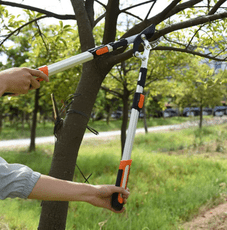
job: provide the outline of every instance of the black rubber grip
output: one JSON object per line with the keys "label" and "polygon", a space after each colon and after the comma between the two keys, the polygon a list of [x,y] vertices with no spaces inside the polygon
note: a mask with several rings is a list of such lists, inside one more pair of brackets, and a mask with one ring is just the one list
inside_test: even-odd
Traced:
{"label": "black rubber grip", "polygon": [[112,208],[113,208],[117,211],[118,211],[122,210],[123,206],[123,204],[119,203],[118,198],[118,193],[113,193],[112,197],[112,201],[111,202]]}
{"label": "black rubber grip", "polygon": [[[118,197],[119,193],[113,193],[111,202],[112,208],[116,210],[116,211],[120,211],[123,207],[123,203],[121,203],[118,201]],[[122,178],[123,174],[123,170],[121,169],[119,169],[118,172],[117,178],[115,186],[121,187],[120,186],[120,185]]]}

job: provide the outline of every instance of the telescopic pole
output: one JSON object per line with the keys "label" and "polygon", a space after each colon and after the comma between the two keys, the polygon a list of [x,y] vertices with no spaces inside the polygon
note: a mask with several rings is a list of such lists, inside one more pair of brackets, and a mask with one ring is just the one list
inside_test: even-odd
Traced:
{"label": "telescopic pole", "polygon": [[[144,50],[143,54],[142,54],[137,51],[135,52],[135,56],[139,58],[142,61],[138,79],[136,90],[134,97],[131,113],[127,135],[125,144],[123,152],[122,159],[120,162],[116,183],[115,185],[126,189],[129,176],[130,168],[132,162],[131,157],[131,155],[137,124],[140,111],[143,107],[144,99],[143,91],[146,79],[148,59],[149,59],[149,55],[151,48],[150,44],[146,38],[145,34],[141,34],[140,37],[142,39],[142,43],[144,46]],[[116,210],[120,211],[123,208],[124,202],[122,195],[122,194],[118,193],[114,193],[112,197],[112,207]]]}

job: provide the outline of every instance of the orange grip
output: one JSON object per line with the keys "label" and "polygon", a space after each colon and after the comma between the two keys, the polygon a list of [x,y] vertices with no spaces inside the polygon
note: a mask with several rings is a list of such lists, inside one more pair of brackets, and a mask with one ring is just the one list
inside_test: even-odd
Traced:
{"label": "orange grip", "polygon": [[[120,183],[120,187],[122,187],[126,189],[128,181],[129,176],[130,168],[132,161],[133,160],[121,160],[119,167],[120,168],[118,169],[123,171]],[[123,201],[122,194],[118,194],[118,199],[119,203],[123,204]]]}
{"label": "orange grip", "polygon": [[144,100],[145,100],[145,96],[142,94],[140,94],[140,98],[138,104],[138,106],[141,110],[143,108]]}
{"label": "orange grip", "polygon": [[[38,69],[48,76],[48,68],[45,64],[45,66],[39,67]],[[44,80],[43,78],[39,77],[35,79],[39,82],[40,82]]]}
{"label": "orange grip", "polygon": [[121,160],[120,162],[119,169],[125,170],[125,169],[127,165],[131,166],[132,160]]}
{"label": "orange grip", "polygon": [[107,46],[105,46],[101,48],[96,51],[97,56],[98,55],[102,55],[109,52],[109,50]]}
{"label": "orange grip", "polygon": [[[121,160],[119,168],[116,182],[115,186],[126,188],[127,186],[128,179],[130,170],[130,168],[132,160]],[[122,194],[118,193],[113,193],[112,195],[111,204],[114,209],[119,211],[123,208],[124,202],[124,198],[123,200]]]}

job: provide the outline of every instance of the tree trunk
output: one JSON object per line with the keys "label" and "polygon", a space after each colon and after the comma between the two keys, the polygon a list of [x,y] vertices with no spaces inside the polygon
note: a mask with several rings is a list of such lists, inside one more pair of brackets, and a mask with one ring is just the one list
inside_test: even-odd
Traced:
{"label": "tree trunk", "polygon": [[145,104],[142,109],[142,111],[144,115],[143,119],[145,132],[147,135],[148,131],[147,122],[146,116],[146,113]]}
{"label": "tree trunk", "polygon": [[127,89],[127,87],[124,87],[124,94],[122,98],[123,104],[123,113],[121,129],[121,153],[123,154],[124,147],[126,139],[126,133],[128,121],[128,102],[130,93],[129,92]]}
{"label": "tree trunk", "polygon": [[35,96],[35,106],[33,112],[32,125],[31,130],[30,143],[29,152],[34,151],[35,149],[35,144],[36,130],[37,120],[37,116],[39,105],[39,89],[36,89]]}
{"label": "tree trunk", "polygon": [[201,104],[200,109],[200,117],[199,128],[202,129],[203,117],[203,109],[202,111],[203,107]]}
{"label": "tree trunk", "polygon": [[[143,122],[144,120],[144,126],[145,132],[147,135],[148,131],[147,122],[146,109],[145,102],[144,100],[144,104],[142,110],[142,111],[144,115]],[[144,94],[146,95],[145,98],[146,100],[146,97],[149,95],[149,91],[148,91]]]}
{"label": "tree trunk", "polygon": [[24,128],[25,122],[26,112],[24,111],[22,111],[22,118],[21,123],[22,125],[21,130],[22,128],[22,133],[24,133]]}
{"label": "tree trunk", "polygon": [[[70,113],[67,113],[66,117],[60,130],[58,134],[53,156],[53,158],[49,175],[57,178],[72,181],[74,174],[78,152],[87,124],[89,120],[92,109],[95,102],[96,97],[101,85],[104,76],[100,74],[96,67],[94,60],[83,65],[83,70],[81,79],[77,88],[76,93],[79,96],[75,98],[73,103],[70,108]],[[38,230],[61,230],[65,229],[67,214],[68,206],[68,202],[48,202],[44,201],[46,202],[42,202],[42,209],[39,226]]]}
{"label": "tree trunk", "polygon": [[0,134],[2,132],[3,120],[3,110],[4,109],[0,108]]}
{"label": "tree trunk", "polygon": [[106,120],[107,125],[109,125],[110,118],[111,114],[111,109],[110,107],[107,111],[107,115]]}

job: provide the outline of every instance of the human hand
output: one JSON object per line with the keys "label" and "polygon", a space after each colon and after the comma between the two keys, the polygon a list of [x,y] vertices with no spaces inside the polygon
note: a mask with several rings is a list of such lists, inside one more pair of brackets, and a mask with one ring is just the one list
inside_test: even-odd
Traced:
{"label": "human hand", "polygon": [[128,203],[127,202],[127,199],[130,194],[128,189],[125,190],[124,188],[115,186],[113,185],[95,185],[96,191],[94,195],[90,197],[89,198],[88,202],[94,206],[106,208],[116,213],[121,213],[125,211],[125,207],[123,207],[123,209],[119,211],[114,210],[111,205],[112,194],[115,193],[121,193],[124,200],[124,204]]}
{"label": "human hand", "polygon": [[4,92],[10,92],[14,94],[15,95],[24,94],[28,93],[28,90],[36,89],[40,87],[40,83],[34,77],[34,76],[43,78],[47,83],[49,80],[48,76],[41,71],[40,70],[36,70],[24,67],[20,67],[22,68],[12,68],[0,72],[0,96],[2,96]]}

